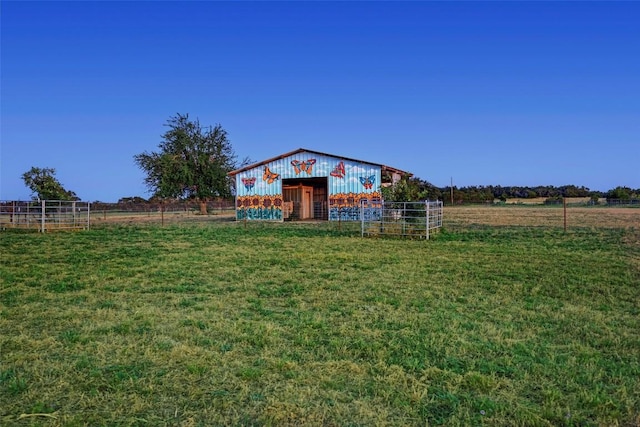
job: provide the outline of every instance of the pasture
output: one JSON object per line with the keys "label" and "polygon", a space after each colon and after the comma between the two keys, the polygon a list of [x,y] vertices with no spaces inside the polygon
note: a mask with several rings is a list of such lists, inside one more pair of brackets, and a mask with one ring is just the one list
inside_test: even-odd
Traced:
{"label": "pasture", "polygon": [[522,207],[444,208],[444,229],[430,240],[360,238],[358,224],[267,224],[203,221],[164,225],[146,223],[93,225],[89,231],[39,234],[16,230],[0,233],[0,425],[76,426],[217,425],[448,425],[529,426],[640,425],[640,209],[600,208],[570,209],[568,232],[563,231],[562,209]]}

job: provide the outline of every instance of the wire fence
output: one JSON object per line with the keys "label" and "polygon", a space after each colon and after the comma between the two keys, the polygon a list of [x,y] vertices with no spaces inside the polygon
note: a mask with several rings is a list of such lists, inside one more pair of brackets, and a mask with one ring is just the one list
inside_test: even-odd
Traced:
{"label": "wire fence", "polygon": [[137,203],[93,203],[92,208],[91,220],[93,224],[108,223],[177,223],[182,222],[205,221],[216,219],[233,219],[235,214],[235,201],[222,199],[207,202],[202,204],[196,201],[172,201]]}
{"label": "wire fence", "polygon": [[443,198],[444,207],[455,206],[485,206],[506,205],[543,206],[561,206],[565,204],[571,207],[586,207],[590,206],[611,207],[640,207],[640,198],[616,199],[581,197],[547,197],[538,197],[534,198],[512,198],[504,200],[496,199],[456,199],[452,201],[448,198]]}
{"label": "wire fence", "polygon": [[[625,206],[632,207],[640,207],[640,199],[607,199],[606,201],[606,205],[610,206],[614,206],[625,207]],[[599,203],[591,203],[591,205],[596,205]]]}

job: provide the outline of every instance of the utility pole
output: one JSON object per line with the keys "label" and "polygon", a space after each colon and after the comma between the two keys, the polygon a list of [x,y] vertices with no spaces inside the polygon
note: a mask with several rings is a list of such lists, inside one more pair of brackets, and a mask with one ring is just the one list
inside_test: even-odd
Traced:
{"label": "utility pole", "polygon": [[452,176],[451,178],[451,183],[450,187],[451,197],[451,204],[453,207],[454,202],[454,198],[453,183]]}
{"label": "utility pole", "polygon": [[564,227],[564,231],[566,234],[567,228],[567,206],[566,197],[563,196],[563,209]]}

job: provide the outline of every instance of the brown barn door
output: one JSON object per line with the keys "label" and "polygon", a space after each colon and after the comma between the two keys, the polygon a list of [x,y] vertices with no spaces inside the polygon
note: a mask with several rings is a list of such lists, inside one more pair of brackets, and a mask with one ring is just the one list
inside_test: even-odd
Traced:
{"label": "brown barn door", "polygon": [[308,187],[304,187],[303,211],[303,219],[313,219],[313,189]]}

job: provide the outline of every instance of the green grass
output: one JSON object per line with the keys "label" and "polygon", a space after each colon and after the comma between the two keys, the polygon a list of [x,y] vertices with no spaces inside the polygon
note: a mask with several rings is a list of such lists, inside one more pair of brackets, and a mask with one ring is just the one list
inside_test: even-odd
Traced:
{"label": "green grass", "polygon": [[441,232],[433,240],[363,239],[347,225],[248,224],[231,224],[167,226],[105,226],[82,232],[44,234],[0,232],[0,425],[356,425],[638,425],[640,418],[640,251],[629,230],[578,228],[564,234],[561,229],[469,226]]}

